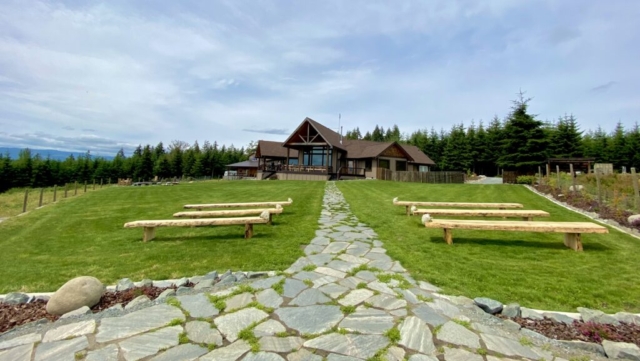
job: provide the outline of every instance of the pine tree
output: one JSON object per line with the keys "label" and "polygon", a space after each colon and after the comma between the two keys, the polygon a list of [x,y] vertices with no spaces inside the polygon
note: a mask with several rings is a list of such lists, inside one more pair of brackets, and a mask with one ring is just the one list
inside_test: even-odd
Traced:
{"label": "pine tree", "polygon": [[621,169],[622,166],[628,166],[627,162],[629,157],[626,153],[627,148],[626,141],[625,131],[623,126],[621,122],[618,122],[614,131],[611,137],[610,148],[609,146],[610,161],[616,169]]}
{"label": "pine tree", "polygon": [[461,123],[460,125],[454,125],[448,135],[445,145],[441,163],[444,170],[463,171],[469,170],[472,164],[471,152],[470,151],[470,146],[466,138],[464,127]]}
{"label": "pine tree", "polygon": [[551,136],[550,149],[550,153],[555,157],[561,158],[576,157],[582,157],[583,152],[582,147],[582,133],[578,129],[577,122],[573,115],[567,116],[565,116],[559,119]]}
{"label": "pine tree", "polygon": [[154,178],[153,170],[154,172],[153,165],[154,165],[153,160],[153,152],[150,146],[146,145],[143,150],[140,161],[140,170],[139,177],[144,181],[150,181]]}

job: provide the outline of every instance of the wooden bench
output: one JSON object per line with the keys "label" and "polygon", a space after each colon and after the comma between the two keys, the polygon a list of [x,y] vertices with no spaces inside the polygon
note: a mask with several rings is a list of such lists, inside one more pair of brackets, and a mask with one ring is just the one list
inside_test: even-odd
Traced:
{"label": "wooden bench", "polygon": [[481,230],[504,231],[541,232],[550,233],[565,233],[564,245],[577,251],[583,251],[583,246],[581,240],[581,233],[608,233],[608,228],[589,222],[540,222],[518,221],[498,221],[476,220],[438,220],[430,219],[425,215],[423,218],[423,222],[426,228],[442,228],[444,231],[444,238],[448,245],[453,243],[451,229],[458,229]]}
{"label": "wooden bench", "polygon": [[393,199],[393,204],[399,206],[406,206],[406,214],[410,216],[410,210],[411,206],[436,207],[470,208],[493,208],[498,209],[519,208],[523,208],[523,205],[518,203],[483,203],[461,202],[435,202],[413,201],[398,201],[397,197]]}
{"label": "wooden bench", "polygon": [[184,206],[185,209],[197,209],[199,210],[209,208],[226,208],[249,207],[273,207],[277,205],[283,206],[292,204],[292,200],[290,197],[287,201],[265,202],[255,202],[233,203],[226,203],[204,204],[189,204]]}
{"label": "wooden bench", "polygon": [[274,207],[276,208],[258,209],[230,210],[202,211],[180,212],[173,214],[174,217],[199,218],[219,217],[240,216],[255,215],[259,215],[266,211],[269,213],[269,219],[267,223],[271,225],[273,214],[282,214],[283,208],[279,204]]}
{"label": "wooden bench", "polygon": [[411,215],[421,215],[428,214],[431,216],[445,216],[468,217],[499,217],[520,218],[524,221],[532,221],[534,217],[549,217],[550,213],[539,210],[504,210],[482,209],[419,209],[412,205],[411,210]]}
{"label": "wooden bench", "polygon": [[127,228],[144,227],[143,242],[149,241],[155,238],[155,228],[160,227],[188,227],[211,226],[241,225],[245,225],[245,229],[244,238],[248,239],[253,236],[253,224],[266,224],[269,219],[269,212],[263,211],[259,217],[246,217],[224,218],[183,219],[179,220],[172,219],[168,220],[144,220],[125,223],[123,227]]}

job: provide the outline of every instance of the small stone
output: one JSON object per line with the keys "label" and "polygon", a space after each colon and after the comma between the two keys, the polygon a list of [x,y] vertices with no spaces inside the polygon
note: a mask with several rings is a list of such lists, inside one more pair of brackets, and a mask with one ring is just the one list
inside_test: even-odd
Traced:
{"label": "small stone", "polygon": [[139,287],[152,287],[153,285],[153,281],[149,279],[145,279],[141,281],[140,280]]}
{"label": "small stone", "polygon": [[91,309],[87,306],[83,306],[77,309],[66,313],[61,316],[60,319],[64,319],[68,318],[77,317],[91,313]]}
{"label": "small stone", "polygon": [[210,279],[214,280],[214,281],[218,279],[218,273],[217,271],[213,271],[208,273],[204,276],[203,275],[203,279]]}
{"label": "small stone", "polygon": [[428,292],[439,292],[441,289],[438,287],[431,284],[427,282],[421,281],[419,281],[418,284],[419,288]]}
{"label": "small stone", "polygon": [[521,307],[521,317],[536,320],[541,320],[544,318],[539,312],[523,307]]}
{"label": "small stone", "polygon": [[542,315],[556,322],[565,324],[570,325],[576,320],[566,315],[560,313],[550,312],[546,312],[542,314]]}
{"label": "small stone", "polygon": [[504,316],[512,318],[520,317],[521,313],[520,306],[518,303],[511,303],[504,306],[501,313]]}
{"label": "small stone", "polygon": [[47,303],[46,308],[48,313],[56,315],[62,315],[66,313],[77,309],[83,306],[91,307],[99,302],[105,290],[104,285],[96,278],[88,276],[82,276],[70,280],[58,289]]}
{"label": "small stone", "polygon": [[474,300],[475,304],[486,312],[490,314],[495,314],[500,312],[503,308],[503,304],[498,301],[489,298],[483,297],[476,297],[478,298],[474,298]]}
{"label": "small stone", "polygon": [[133,281],[132,281],[128,278],[124,278],[120,280],[119,280],[116,285],[116,291],[124,291],[135,287],[135,285]]}
{"label": "small stone", "polygon": [[23,304],[28,302],[30,298],[27,294],[15,292],[14,293],[10,293],[5,296],[3,303],[8,304]]}
{"label": "small stone", "polygon": [[247,278],[252,279],[263,277],[267,276],[267,272],[248,272],[247,274]]}
{"label": "small stone", "polygon": [[234,274],[234,275],[236,279],[236,282],[241,282],[247,279],[247,275],[243,272],[239,271]]}
{"label": "small stone", "polygon": [[176,288],[179,288],[186,285],[189,281],[187,278],[182,278],[175,281],[174,284]]}
{"label": "small stone", "polygon": [[176,295],[182,295],[190,293],[192,290],[192,288],[184,286],[179,286],[176,291]]}
{"label": "small stone", "polygon": [[589,322],[591,321],[597,323],[604,324],[619,325],[619,321],[614,317],[603,312],[598,310],[594,310],[586,308],[579,307],[576,309],[580,312],[582,320],[585,322]]}
{"label": "small stone", "polygon": [[173,289],[165,289],[156,299],[156,300],[161,301],[166,299],[169,297],[174,296],[176,295],[176,291]]}
{"label": "small stone", "polygon": [[125,310],[128,310],[136,307],[143,304],[147,303],[151,301],[146,295],[142,295],[137,297],[131,301],[125,306]]}
{"label": "small stone", "polygon": [[640,315],[636,315],[631,313],[625,312],[619,312],[614,315],[614,316],[618,321],[630,324],[640,325]]}
{"label": "small stone", "polygon": [[213,287],[214,283],[215,283],[215,279],[202,279],[201,281],[197,283],[194,287],[194,290],[200,290]]}
{"label": "small stone", "polygon": [[617,342],[613,342],[608,340],[603,340],[602,345],[606,354],[608,358],[619,359],[631,360],[636,361],[640,361],[640,347],[632,343]]}

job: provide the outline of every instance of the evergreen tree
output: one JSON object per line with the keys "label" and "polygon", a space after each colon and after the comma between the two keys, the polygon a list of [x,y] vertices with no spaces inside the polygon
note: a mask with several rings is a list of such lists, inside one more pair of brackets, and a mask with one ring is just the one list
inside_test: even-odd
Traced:
{"label": "evergreen tree", "polygon": [[154,170],[153,156],[153,152],[150,146],[146,145],[143,150],[140,161],[140,166],[139,177],[144,181],[151,181],[154,177]]}
{"label": "evergreen tree", "polygon": [[460,125],[454,125],[448,135],[444,148],[441,162],[443,170],[461,171],[465,171],[469,170],[472,164],[472,160],[469,143],[466,138],[464,127],[461,123]]}
{"label": "evergreen tree", "polygon": [[573,116],[574,115],[566,116],[560,118],[556,125],[551,137],[550,148],[550,153],[555,157],[561,158],[574,157],[582,157],[582,132],[578,131],[578,126],[576,120]]}
{"label": "evergreen tree", "polygon": [[8,190],[13,186],[13,182],[14,176],[13,172],[11,159],[8,153],[5,156],[0,155],[0,193],[4,192]]}
{"label": "evergreen tree", "polygon": [[155,173],[159,178],[160,179],[166,179],[171,177],[171,166],[168,159],[167,155],[163,155],[158,161],[156,164]]}
{"label": "evergreen tree", "polygon": [[379,142],[384,141],[384,131],[377,125],[376,125],[371,135],[371,140]]}
{"label": "evergreen tree", "polygon": [[622,123],[618,122],[614,131],[612,135],[609,150],[610,158],[610,162],[613,163],[614,168],[619,169],[623,166],[628,166],[627,162],[630,157],[627,153],[626,136]]}
{"label": "evergreen tree", "polygon": [[370,141],[373,140],[372,134],[368,131],[367,131],[364,136],[363,139],[364,140]]}

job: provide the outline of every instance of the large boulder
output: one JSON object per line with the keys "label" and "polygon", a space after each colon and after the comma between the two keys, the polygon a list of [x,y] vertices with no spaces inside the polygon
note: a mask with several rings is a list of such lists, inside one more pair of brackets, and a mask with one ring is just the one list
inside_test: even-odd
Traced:
{"label": "large boulder", "polygon": [[96,278],[88,276],[81,276],[68,281],[56,291],[46,305],[46,309],[48,313],[56,315],[61,315],[77,309],[83,306],[91,307],[98,303],[105,291],[105,286]]}
{"label": "large boulder", "polygon": [[639,224],[640,224],[640,214],[636,214],[628,217],[628,222],[630,225]]}

